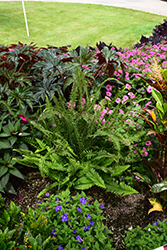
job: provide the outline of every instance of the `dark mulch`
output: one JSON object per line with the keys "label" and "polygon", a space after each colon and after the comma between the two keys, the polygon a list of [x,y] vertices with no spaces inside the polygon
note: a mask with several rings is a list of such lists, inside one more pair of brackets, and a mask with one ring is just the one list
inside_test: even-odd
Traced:
{"label": "dark mulch", "polygon": [[[103,222],[108,226],[108,228],[112,231],[113,245],[116,249],[121,250],[126,249],[124,239],[126,235],[125,231],[130,230],[138,226],[143,228],[149,224],[154,222],[158,220],[162,220],[167,217],[167,211],[161,212],[153,212],[148,215],[148,210],[152,207],[148,200],[152,195],[149,190],[144,184],[140,183],[141,184],[136,183],[134,188],[138,189],[139,185],[143,187],[143,192],[138,194],[134,194],[126,196],[122,196],[107,192],[103,189],[96,187],[94,187],[84,192],[90,197],[90,203],[97,199],[100,203],[104,204],[105,208],[103,212],[103,216],[107,219]],[[17,191],[19,195],[15,196],[11,195],[6,197],[6,203],[9,207],[10,201],[13,201],[16,205],[21,207],[24,212],[27,212],[29,206],[30,207],[36,209],[38,202],[43,200],[44,196],[37,198],[37,194],[45,188],[49,187],[51,183],[49,178],[41,178],[40,173],[36,170],[26,173],[27,178],[25,181],[20,180],[16,179],[14,184]],[[18,197],[22,197],[23,199],[19,201]],[[73,194],[77,191],[72,190]]]}

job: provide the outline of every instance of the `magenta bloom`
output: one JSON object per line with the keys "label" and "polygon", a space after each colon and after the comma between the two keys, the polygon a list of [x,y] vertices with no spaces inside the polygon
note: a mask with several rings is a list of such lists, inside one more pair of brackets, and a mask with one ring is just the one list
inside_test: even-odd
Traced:
{"label": "magenta bloom", "polygon": [[106,95],[109,97],[111,97],[112,93],[108,91],[107,90]]}
{"label": "magenta bloom", "polygon": [[146,141],[145,144],[147,146],[151,145],[152,144],[151,141]]}
{"label": "magenta bloom", "polygon": [[152,87],[150,85],[147,89],[147,92],[150,93],[152,92]]}
{"label": "magenta bloom", "polygon": [[118,98],[114,101],[117,103],[118,103],[122,100],[119,98]]}
{"label": "magenta bloom", "polygon": [[25,123],[28,123],[28,121],[22,114],[18,117],[22,119],[20,120]]}
{"label": "magenta bloom", "polygon": [[119,111],[120,113],[124,114],[124,112],[121,108]]}

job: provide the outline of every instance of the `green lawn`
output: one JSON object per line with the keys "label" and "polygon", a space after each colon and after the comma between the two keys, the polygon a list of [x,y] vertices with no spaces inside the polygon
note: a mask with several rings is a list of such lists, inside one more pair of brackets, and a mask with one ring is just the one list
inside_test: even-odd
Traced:
{"label": "green lawn", "polygon": [[23,12],[21,1],[3,2],[0,1],[0,44],[6,44],[16,43],[19,41],[23,43],[28,43],[32,42],[37,43],[37,47],[46,46],[47,44],[57,46],[70,45],[74,48],[79,45],[86,46],[86,44],[94,47],[98,41],[102,41],[108,44],[111,43],[118,47],[123,47],[130,46],[135,43],[138,42],[142,35],[151,35],[154,27],[163,22],[166,16],[162,16],[143,12],[108,6],[88,4],[65,3],[49,2],[33,2],[27,1],[25,4],[30,35],[28,38],[27,36]]}

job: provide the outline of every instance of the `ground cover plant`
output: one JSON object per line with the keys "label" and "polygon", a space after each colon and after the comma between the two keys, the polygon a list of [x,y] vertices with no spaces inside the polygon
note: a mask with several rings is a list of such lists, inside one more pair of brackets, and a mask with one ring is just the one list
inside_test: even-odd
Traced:
{"label": "ground cover plant", "polygon": [[46,2],[33,2],[29,1],[25,2],[25,6],[29,29],[30,37],[27,37],[23,12],[21,2],[15,1],[17,2],[11,1],[6,2],[1,1],[0,6],[1,12],[2,14],[0,18],[0,32],[2,35],[0,39],[0,44],[11,44],[16,43],[19,41],[28,44],[32,42],[37,43],[39,47],[46,46],[48,44],[56,46],[71,45],[73,49],[79,45],[86,46],[87,43],[90,46],[95,46],[96,42],[101,40],[108,44],[112,41],[115,46],[124,48],[129,45],[131,46],[139,41],[141,35],[149,36],[155,26],[156,25],[162,22],[165,17],[163,16],[143,12],[108,6],[89,4]]}
{"label": "ground cover plant", "polygon": [[[138,229],[141,236],[147,220],[155,222],[156,217],[150,215],[158,210],[162,221],[166,216],[166,91],[166,57],[167,43],[165,39],[156,44],[149,43],[139,48],[131,49],[127,48],[119,50],[111,44],[99,43],[94,47],[79,47],[75,50],[69,52],[68,47],[56,47],[38,48],[32,44],[28,45],[20,43],[7,46],[2,45],[0,49],[0,70],[1,98],[0,102],[1,122],[1,166],[0,171],[1,191],[4,197],[12,197],[11,193],[18,192],[17,185],[17,176],[23,179],[30,173],[39,173],[41,187],[35,196],[35,204],[39,206],[36,212],[34,207],[28,211],[30,220],[26,220],[24,213],[12,203],[7,208],[1,199],[1,218],[2,227],[0,233],[5,242],[0,242],[4,248],[26,249],[38,243],[38,247],[48,248],[55,242],[53,249],[68,249],[66,242],[56,230],[63,225],[66,233],[78,222],[68,222],[69,205],[74,216],[77,212],[80,217],[83,208],[87,213],[87,220],[97,217],[89,214],[88,207],[83,207],[87,198],[83,199],[80,205],[71,202],[69,188],[74,199],[85,195],[79,191],[84,189],[90,198],[90,205],[94,203],[104,209],[103,213],[106,220],[102,222],[107,225],[111,245],[117,249],[125,249],[132,245],[133,231],[127,240],[121,240],[120,244],[116,241],[115,230],[112,226],[113,218],[108,209],[117,201],[121,208],[120,197],[124,201],[132,198],[131,206],[135,207],[135,196],[146,190],[148,197],[157,197],[161,204],[151,200],[153,209],[146,209],[145,214],[149,214],[145,222],[142,215],[142,229]],[[69,244],[85,244],[82,249],[100,248],[94,240],[95,235],[91,228],[92,224],[84,226]],[[52,198],[58,197],[62,190],[67,188],[65,200],[56,205],[48,202]],[[126,214],[125,218],[128,231],[135,228],[137,224],[133,224],[136,211],[130,219]],[[43,228],[47,219],[56,228],[49,228],[49,234],[39,227],[36,232],[38,222]],[[51,222],[53,210],[56,217],[59,212],[65,223],[59,224],[60,219]],[[99,226],[95,232],[104,240],[98,244],[105,244],[107,239],[104,232],[99,231]],[[79,234],[88,235],[93,234],[92,242],[87,241],[86,237]],[[138,178],[148,183],[152,190],[147,189]],[[25,194],[19,193],[19,201],[23,202]],[[125,229],[120,231],[124,239],[127,234]],[[51,178],[48,184],[42,187],[42,182]],[[103,220],[98,209],[99,223]],[[96,199],[103,199],[100,206]],[[149,247],[155,247],[153,240]],[[30,246],[26,245],[27,235]],[[120,215],[119,225],[121,223],[122,215]],[[115,201],[110,203],[114,195]],[[25,178],[21,183],[27,183]],[[41,205],[36,203],[41,199]],[[113,208],[112,213],[118,210]],[[46,196],[48,201],[43,201]],[[10,241],[6,240],[9,235]]]}

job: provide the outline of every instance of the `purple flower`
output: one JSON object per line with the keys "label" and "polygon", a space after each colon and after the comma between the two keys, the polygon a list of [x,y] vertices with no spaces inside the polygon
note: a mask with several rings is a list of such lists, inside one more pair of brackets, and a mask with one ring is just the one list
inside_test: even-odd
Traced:
{"label": "purple flower", "polygon": [[93,226],[94,224],[93,220],[92,222],[91,220],[90,225]]}
{"label": "purple flower", "polygon": [[60,248],[59,246],[58,250],[63,250],[63,248],[60,243]]}
{"label": "purple flower", "polygon": [[50,196],[50,193],[46,193],[45,196],[48,197]]}
{"label": "purple flower", "polygon": [[76,230],[73,230],[73,233],[76,234]]}
{"label": "purple flower", "polygon": [[[38,202],[38,204],[41,204],[41,202]],[[37,207],[40,207],[40,205],[37,205]]]}
{"label": "purple flower", "polygon": [[55,230],[53,230],[51,231],[52,237],[56,237]]}
{"label": "purple flower", "polygon": [[55,211],[61,211],[62,206],[61,205],[59,206],[58,204],[55,208]]}
{"label": "purple flower", "polygon": [[72,197],[69,199],[73,201],[74,200]]}
{"label": "purple flower", "polygon": [[80,212],[82,212],[82,209],[79,207],[77,207],[77,210]]}
{"label": "purple flower", "polygon": [[86,205],[87,199],[86,201],[85,197],[81,197],[80,200],[81,205],[84,204]]}
{"label": "purple flower", "polygon": [[160,223],[156,222],[152,224],[154,225],[152,226],[157,225]]}
{"label": "purple flower", "polygon": [[103,204],[100,204],[100,208],[103,209],[105,208]]}
{"label": "purple flower", "polygon": [[77,234],[76,238],[78,241],[78,243],[81,243],[82,241],[81,237],[78,235]]}
{"label": "purple flower", "polygon": [[102,230],[105,232],[106,232],[106,229]]}
{"label": "purple flower", "polygon": [[83,246],[81,250],[88,250],[84,247]]}
{"label": "purple flower", "polygon": [[87,214],[87,219],[91,219],[91,215],[89,214]]}
{"label": "purple flower", "polygon": [[62,223],[63,221],[67,222],[68,217],[69,218],[66,212],[64,215],[61,215],[62,219]]}
{"label": "purple flower", "polygon": [[86,226],[85,225],[84,231],[86,231],[90,229],[90,225]]}
{"label": "purple flower", "polygon": [[57,202],[55,202],[56,204],[59,200],[56,196],[55,201]]}

